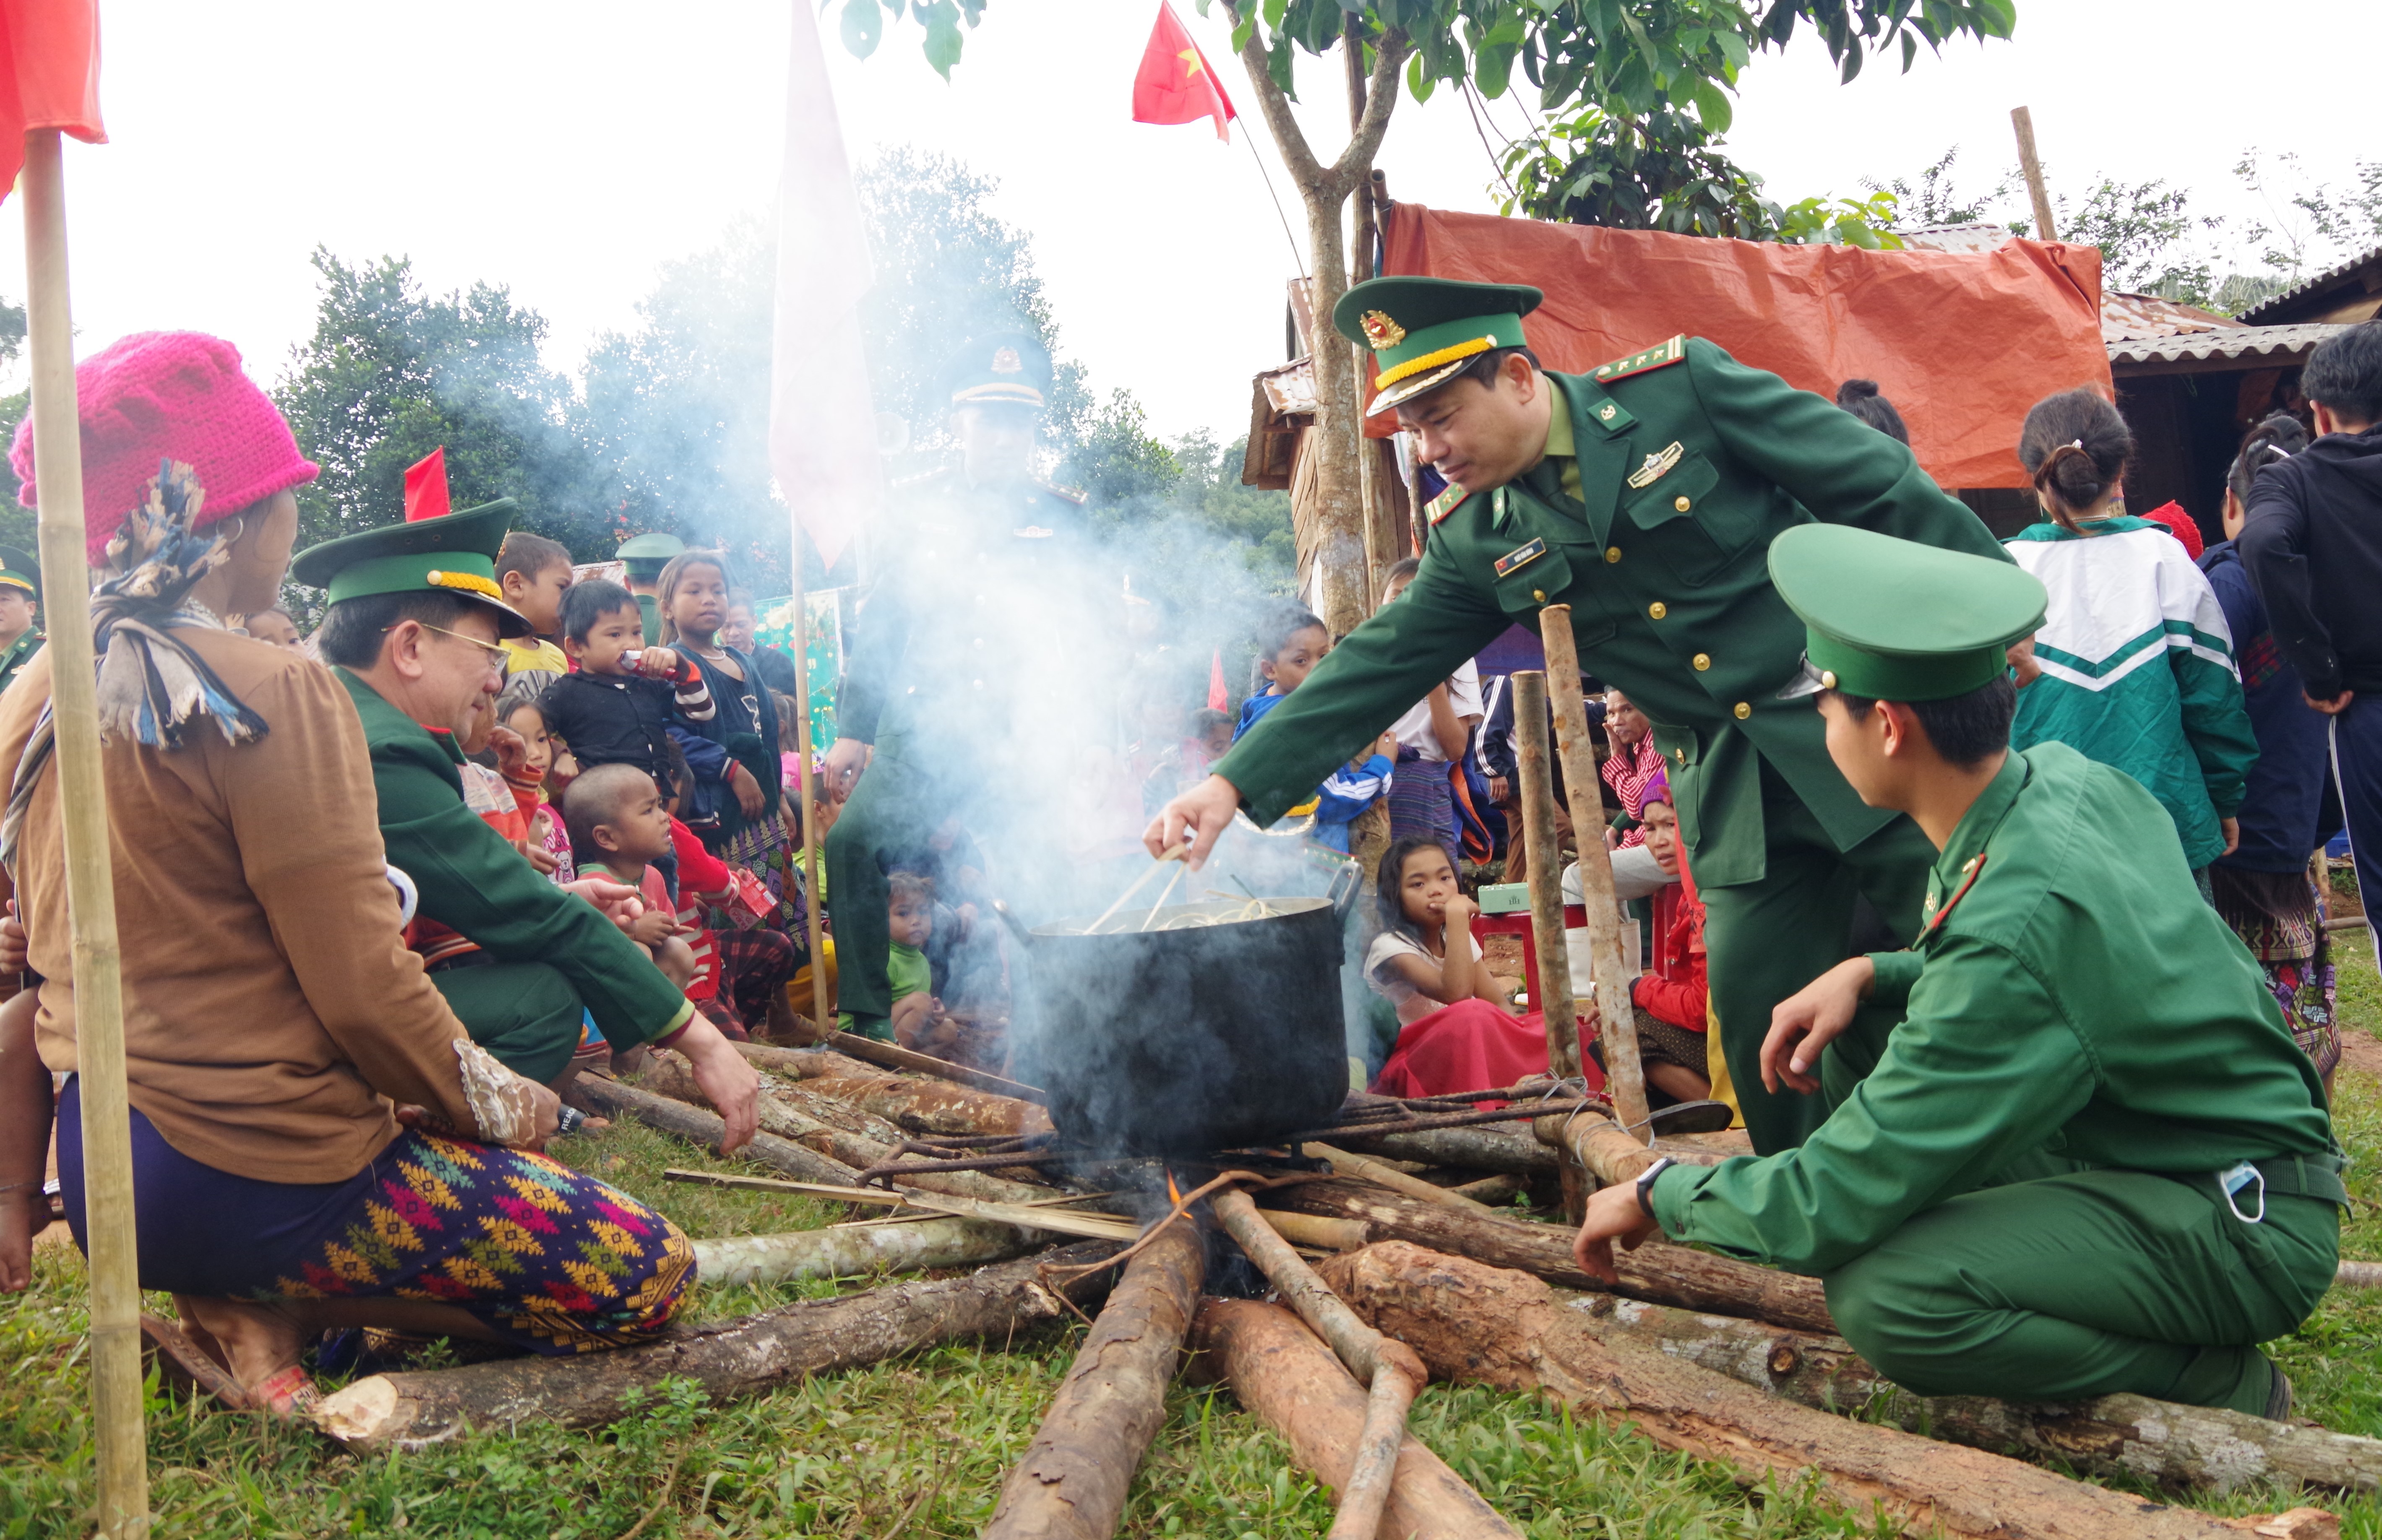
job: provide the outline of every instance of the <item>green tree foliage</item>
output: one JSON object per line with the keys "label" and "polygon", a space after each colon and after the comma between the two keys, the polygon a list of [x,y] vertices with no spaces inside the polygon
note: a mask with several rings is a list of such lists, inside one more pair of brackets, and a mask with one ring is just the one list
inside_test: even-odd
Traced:
{"label": "green tree foliage", "polygon": [[2213,261],[2199,247],[2200,238],[2223,226],[2222,218],[2192,214],[2190,192],[2157,179],[2133,184],[2104,177],[2079,201],[2057,197],[2058,233],[2064,240],[2098,245],[2103,254],[2104,289],[2158,295],[2195,305],[2206,306],[2215,297]]}
{"label": "green tree foliage", "polygon": [[1981,193],[1958,187],[1953,179],[1961,147],[1956,144],[1922,171],[1915,182],[1906,178],[1866,183],[1872,190],[1888,192],[1894,197],[1898,215],[1907,226],[1945,226],[2002,222],[2016,235],[2032,230],[2032,219],[2013,217],[2012,203],[2020,187],[2015,166],[2004,170],[1990,188]]}
{"label": "green tree foliage", "polygon": [[571,384],[539,361],[546,323],[534,312],[514,306],[507,288],[484,283],[439,298],[426,294],[404,258],[352,266],[318,247],[312,260],[325,286],[314,334],[293,351],[290,372],[274,393],[303,452],[322,465],[321,477],[300,489],[301,546],[401,519],[403,469],[442,445],[455,507],[510,496],[522,506],[515,525],[583,545],[586,459],[564,422]]}

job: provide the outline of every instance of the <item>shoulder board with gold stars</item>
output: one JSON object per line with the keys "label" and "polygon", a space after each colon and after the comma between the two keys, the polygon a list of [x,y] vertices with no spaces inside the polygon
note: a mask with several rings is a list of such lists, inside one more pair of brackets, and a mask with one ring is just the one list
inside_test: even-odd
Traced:
{"label": "shoulder board with gold stars", "polygon": [[1684,358],[1687,336],[1683,334],[1648,349],[1599,366],[1592,373],[1592,378],[1600,382],[1609,382],[1660,368],[1679,361]]}
{"label": "shoulder board with gold stars", "polygon": [[1083,506],[1087,500],[1087,494],[1084,491],[1062,486],[1037,479],[1034,484],[1043,491],[1077,506]]}
{"label": "shoulder board with gold stars", "polygon": [[1429,523],[1435,527],[1465,501],[1469,494],[1459,485],[1451,484],[1425,506]]}

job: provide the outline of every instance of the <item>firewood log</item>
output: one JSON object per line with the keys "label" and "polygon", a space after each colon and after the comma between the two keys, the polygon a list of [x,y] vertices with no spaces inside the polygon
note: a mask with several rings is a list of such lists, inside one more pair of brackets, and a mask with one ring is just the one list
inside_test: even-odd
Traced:
{"label": "firewood log", "polygon": [[877,1072],[874,1066],[827,1048],[794,1049],[774,1045],[742,1043],[734,1045],[738,1052],[757,1069],[786,1077],[804,1080],[834,1076],[865,1076]]}
{"label": "firewood log", "polygon": [[984,1134],[1029,1136],[1053,1131],[1048,1111],[1038,1104],[932,1080],[866,1070],[859,1074],[829,1076],[803,1081],[803,1090],[844,1101],[912,1132],[946,1135]]}
{"label": "firewood log", "polygon": [[[582,1072],[574,1083],[578,1093],[608,1117],[632,1118],[717,1154],[725,1131],[723,1120],[712,1110],[636,1086]],[[843,1187],[857,1185],[858,1170],[810,1148],[765,1131],[734,1153],[734,1157],[767,1165],[798,1180]]]}
{"label": "firewood log", "polygon": [[1525,1275],[1392,1242],[1334,1258],[1320,1265],[1333,1289],[1376,1325],[1417,1348],[1437,1375],[1515,1389],[1541,1389],[1575,1409],[1635,1425],[1661,1446],[1729,1465],[1747,1482],[1795,1480],[1815,1471],[1835,1500],[1865,1520],[1877,1508],[1915,1531],[2014,1540],[2238,1540],[2239,1533],[2209,1515],[2083,1484],[2001,1455],[1950,1445],[1778,1399],[1747,1385],[1639,1343],[1600,1339],[1585,1314],[1565,1309],[1548,1286]]}
{"label": "firewood log", "polygon": [[816,1277],[851,1277],[1002,1261],[1047,1244],[1052,1236],[1006,1224],[952,1217],[904,1223],[842,1226],[813,1230],[693,1241],[701,1282],[713,1285],[790,1281]]}
{"label": "firewood log", "polygon": [[[1604,1293],[1606,1286],[1578,1271],[1571,1254],[1572,1234],[1569,1228],[1495,1216],[1480,1216],[1415,1202],[1362,1183],[1334,1179],[1278,1189],[1262,1195],[1268,1206],[1364,1221],[1373,1241],[1401,1240],[1497,1266],[1517,1269],[1564,1287]],[[1667,1243],[1651,1242],[1615,1256],[1621,1281],[1611,1292],[1690,1309],[1754,1317],[1803,1330],[1835,1331],[1819,1281]]]}
{"label": "firewood log", "polygon": [[[602,1425],[626,1414],[621,1397],[631,1389],[654,1389],[669,1377],[692,1378],[717,1401],[740,1398],[815,1375],[866,1365],[934,1343],[971,1337],[1002,1338],[1057,1317],[1066,1306],[1037,1276],[1039,1265],[1088,1263],[1114,1254],[1117,1245],[1095,1241],[985,1268],[965,1278],[894,1285],[841,1299],[801,1302],[739,1321],[681,1332],[649,1346],[565,1357],[528,1357],[433,1371],[391,1373],[361,1379],[323,1400],[313,1414],[318,1427],[345,1445],[367,1452],[414,1448],[453,1437],[467,1428],[493,1429],[533,1421],[573,1427]],[[1087,1294],[1106,1287],[1104,1272],[1084,1281]]]}
{"label": "firewood log", "polygon": [[1834,1410],[1951,1442],[2000,1451],[2020,1450],[2060,1461],[2088,1473],[2223,1490],[2251,1483],[2274,1482],[2355,1491],[2382,1490],[2382,1441],[2273,1421],[2223,1409],[2187,1406],[2129,1394],[2075,1402],[2014,1403],[1979,1397],[1921,1398],[1901,1389],[1878,1373],[1838,1337],[1786,1331],[1760,1322],[1713,1316],[1606,1296],[1575,1296],[1564,1301],[1604,1341],[1638,1341],[1801,1404]]}
{"label": "firewood log", "polygon": [[990,1093],[1037,1102],[1045,1100],[1046,1094],[1039,1088],[850,1033],[831,1034],[823,1046],[883,1068],[930,1076]]}
{"label": "firewood log", "polygon": [[1130,1260],[1073,1363],[1038,1434],[1006,1480],[997,1511],[982,1534],[985,1540],[1110,1540],[1121,1521],[1132,1478],[1144,1452],[1165,1420],[1165,1398],[1191,1318],[1197,1307],[1204,1273],[1204,1242],[1197,1226],[1185,1219],[1171,1225]]}
{"label": "firewood log", "polygon": [[1557,1170],[1557,1157],[1553,1148],[1540,1144],[1523,1124],[1450,1128],[1399,1134],[1368,1135],[1353,1131],[1337,1131],[1335,1140],[1340,1146],[1357,1152],[1417,1161],[1426,1165],[1525,1176]]}
{"label": "firewood log", "polygon": [[[1227,1384],[1242,1405],[1289,1443],[1299,1466],[1336,1494],[1346,1486],[1366,1416],[1368,1395],[1329,1349],[1286,1307],[1250,1301],[1209,1300],[1194,1323],[1194,1376]],[[1378,1534],[1399,1540],[1519,1540],[1520,1534],[1410,1432],[1401,1447]]]}

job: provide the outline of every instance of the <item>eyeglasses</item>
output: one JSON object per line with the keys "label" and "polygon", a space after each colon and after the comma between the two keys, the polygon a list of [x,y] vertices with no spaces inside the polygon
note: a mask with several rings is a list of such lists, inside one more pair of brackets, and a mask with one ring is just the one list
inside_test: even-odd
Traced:
{"label": "eyeglasses", "polygon": [[[470,636],[424,622],[416,622],[423,629],[435,632],[460,641],[481,650],[490,673],[502,677],[509,660],[509,650],[499,644],[490,644]],[[397,628],[393,626],[384,629],[383,634]]]}

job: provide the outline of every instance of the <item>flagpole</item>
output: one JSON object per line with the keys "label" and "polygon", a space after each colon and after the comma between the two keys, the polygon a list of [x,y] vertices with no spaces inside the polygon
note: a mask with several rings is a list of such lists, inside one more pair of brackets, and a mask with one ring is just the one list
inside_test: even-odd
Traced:
{"label": "flagpole", "polygon": [[804,532],[797,519],[792,526],[792,568],[793,658],[797,689],[797,792],[800,801],[806,886],[805,914],[812,982],[811,995],[814,1021],[822,1042],[832,1030],[828,962],[822,947],[822,932],[818,840],[814,793],[813,745],[807,664],[808,635],[806,596],[803,573]]}
{"label": "flagpole", "polygon": [[120,966],[107,812],[95,702],[94,651],[89,607],[77,389],[72,343],[60,129],[29,130],[22,179],[35,460],[39,474],[38,542],[45,586],[55,744],[72,960],[90,1287],[91,1378],[99,1484],[98,1533],[116,1540],[149,1534],[137,1256]]}

